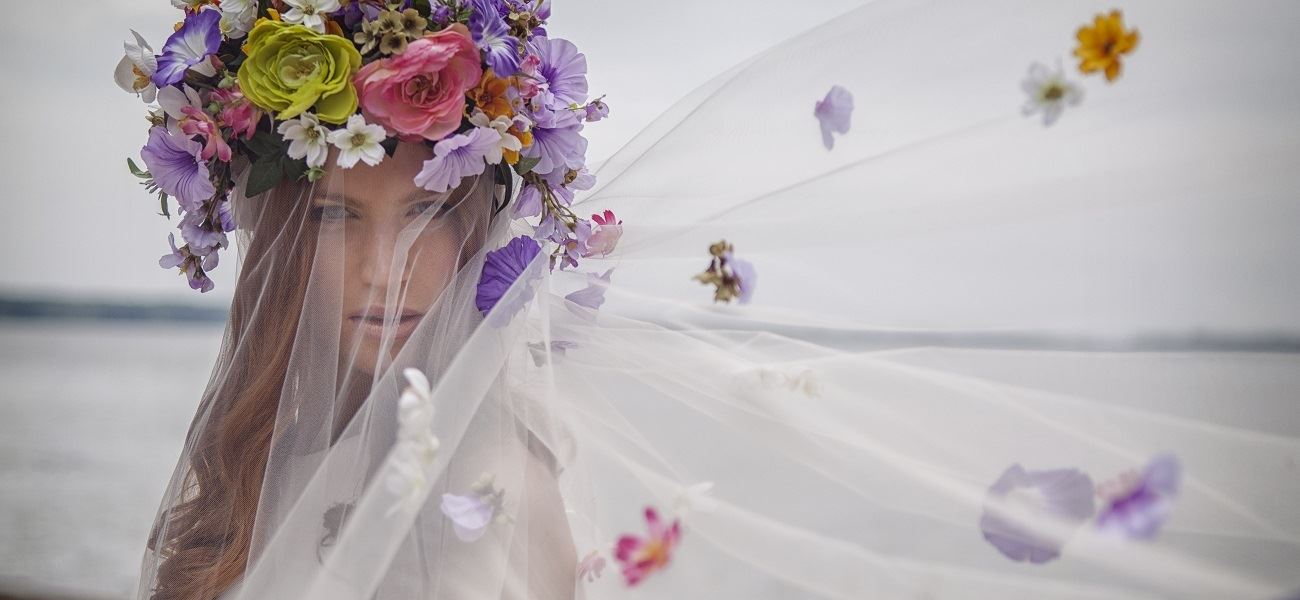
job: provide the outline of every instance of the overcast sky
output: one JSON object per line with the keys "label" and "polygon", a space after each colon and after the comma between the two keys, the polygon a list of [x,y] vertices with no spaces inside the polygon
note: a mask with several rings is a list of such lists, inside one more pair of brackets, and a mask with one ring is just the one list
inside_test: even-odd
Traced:
{"label": "overcast sky", "polygon": [[[0,293],[50,293],[85,298],[227,301],[234,269],[223,267],[213,273],[219,288],[199,299],[174,273],[157,268],[156,259],[167,251],[166,236],[174,225],[157,214],[156,202],[125,169],[125,158],[136,157],[146,138],[145,105],[116,87],[111,75],[133,27],[158,50],[180,14],[165,0],[98,0],[52,16],[46,3],[11,3],[0,25],[0,62],[9,78],[1,88],[4,147],[0,181],[6,211],[0,222]],[[612,118],[587,127],[590,161],[606,157],[679,98],[716,74],[764,48],[862,4],[864,0],[821,0],[798,4],[777,0],[718,1],[680,0],[634,3],[601,0],[555,0],[550,35],[573,40],[588,57],[592,95],[607,94]]]}

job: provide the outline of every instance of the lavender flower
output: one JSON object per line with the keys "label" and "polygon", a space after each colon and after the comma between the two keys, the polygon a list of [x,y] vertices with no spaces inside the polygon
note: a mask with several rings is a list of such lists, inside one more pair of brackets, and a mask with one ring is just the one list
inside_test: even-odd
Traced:
{"label": "lavender flower", "polygon": [[845,134],[849,131],[851,116],[854,107],[852,94],[844,88],[835,84],[827,93],[824,98],[816,103],[814,113],[819,121],[823,143],[828,150],[833,148],[834,140],[831,133]]}
{"label": "lavender flower", "polygon": [[151,128],[148,143],[141,150],[141,156],[159,189],[177,199],[183,209],[194,211],[200,209],[205,201],[211,198],[215,193],[206,164],[199,159],[203,146],[196,141],[173,135],[164,127],[156,126]]}
{"label": "lavender flower", "polygon": [[151,79],[159,88],[177,83],[183,79],[186,70],[206,61],[207,57],[218,51],[222,37],[220,29],[221,12],[217,10],[203,10],[187,16],[182,26],[168,38],[162,48],[162,54],[158,57],[157,68]]}
{"label": "lavender flower", "polygon": [[557,128],[536,127],[532,130],[534,143],[524,150],[524,157],[539,159],[532,171],[545,176],[558,168],[579,169],[584,165],[587,140],[581,135],[582,123],[575,120],[573,124]]}
{"label": "lavender flower", "polygon": [[170,233],[168,239],[172,252],[162,256],[159,260],[159,266],[166,269],[179,268],[186,276],[190,287],[203,293],[210,291],[216,286],[207,276],[205,272],[214,269],[217,265],[217,253],[211,253],[206,257],[201,257],[192,253],[188,245],[178,249],[175,244],[175,235]]}
{"label": "lavender flower", "polygon": [[588,282],[587,286],[580,290],[567,294],[565,298],[576,305],[587,308],[593,311],[598,310],[605,301],[605,292],[609,285],[613,269],[612,268],[601,274],[587,273]]}
{"label": "lavender flower", "polygon": [[1097,526],[1101,531],[1134,539],[1151,539],[1157,534],[1168,517],[1174,497],[1179,489],[1181,474],[1181,465],[1177,458],[1171,455],[1161,455],[1152,459],[1138,477],[1128,485],[1121,485],[1116,493],[1110,494],[1106,505],[1097,518]]}
{"label": "lavender flower", "polygon": [[413,182],[427,190],[440,193],[456,187],[465,176],[482,173],[486,165],[485,157],[500,140],[500,135],[493,129],[476,127],[466,132],[438,141],[434,147],[434,158],[424,162],[422,169]]}
{"label": "lavender flower", "polygon": [[515,74],[519,67],[519,58],[517,51],[519,44],[518,40],[510,35],[509,29],[491,0],[471,0],[472,13],[470,17],[469,27],[477,48],[485,53],[487,65],[500,77],[508,77]]}
{"label": "lavender flower", "polygon": [[[520,236],[513,239],[501,248],[487,253],[476,295],[476,306],[485,316],[493,309],[541,250],[539,244],[529,236]],[[529,289],[518,295],[512,305],[502,309],[512,317],[531,297],[533,292]]]}
{"label": "lavender flower", "polygon": [[442,497],[441,511],[452,523],[457,536],[462,542],[473,542],[482,537],[493,520],[506,520],[504,513],[504,490],[496,489],[493,483],[494,477],[490,474],[485,473],[470,488],[471,493],[466,495],[444,493]]}
{"label": "lavender flower", "polygon": [[521,218],[538,216],[542,212],[541,191],[534,185],[530,184],[526,184],[521,189],[512,214],[512,218]]}
{"label": "lavender flower", "polygon": [[574,44],[564,39],[550,39],[543,37],[533,38],[530,44],[532,50],[541,60],[537,75],[546,82],[546,88],[560,101],[565,104],[584,104],[588,94],[588,83],[586,78],[587,66],[585,55],[579,52]]}
{"label": "lavender flower", "polygon": [[[1080,525],[1095,513],[1093,481],[1086,474],[1074,469],[1060,469],[1037,471],[1025,471],[1018,463],[1008,468],[989,489],[988,498],[1000,500],[1004,511],[1008,508],[1021,510],[1029,515],[1042,516],[1073,524]],[[1058,558],[1061,544],[1051,537],[1032,530],[1008,518],[1000,511],[987,506],[979,523],[984,538],[1006,556],[1015,561],[1027,561],[1038,564]]]}
{"label": "lavender flower", "polygon": [[596,122],[608,116],[609,112],[609,106],[603,101],[604,96],[593,100],[584,107],[585,113],[585,122]]}
{"label": "lavender flower", "polygon": [[183,238],[195,253],[206,256],[219,248],[225,248],[228,244],[228,240],[219,223],[215,223],[209,216],[206,209],[197,211],[187,211],[182,218],[179,226]]}

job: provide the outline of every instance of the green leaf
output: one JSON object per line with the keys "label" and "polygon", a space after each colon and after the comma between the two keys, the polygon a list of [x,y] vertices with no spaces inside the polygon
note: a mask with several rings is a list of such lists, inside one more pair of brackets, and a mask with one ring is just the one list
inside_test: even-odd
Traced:
{"label": "green leaf", "polygon": [[250,198],[258,195],[272,188],[280,182],[283,177],[283,172],[280,160],[272,157],[256,160],[251,166],[245,189],[245,196]]}
{"label": "green leaf", "polygon": [[297,180],[303,177],[306,173],[308,169],[305,159],[295,159],[289,158],[286,153],[281,160],[280,165],[284,177],[291,180]]}
{"label": "green leaf", "polygon": [[422,17],[429,17],[432,11],[432,9],[429,0],[414,0],[412,5],[419,13]]}
{"label": "green leaf", "polygon": [[168,202],[167,204],[168,197],[165,192],[160,192],[159,196],[161,215],[166,217],[170,219],[170,214],[168,208]]}
{"label": "green leaf", "polygon": [[132,159],[128,157],[127,162],[128,167],[132,174],[140,178],[145,179],[152,178],[152,175],[146,170],[141,169],[134,163]]}
{"label": "green leaf", "polygon": [[521,157],[515,165],[515,172],[522,176],[526,174],[532,170],[540,161],[540,156],[536,157]]}
{"label": "green leaf", "polygon": [[259,159],[277,157],[280,155],[286,155],[286,147],[283,142],[283,138],[278,135],[265,131],[257,131],[252,139],[246,141],[245,144]]}

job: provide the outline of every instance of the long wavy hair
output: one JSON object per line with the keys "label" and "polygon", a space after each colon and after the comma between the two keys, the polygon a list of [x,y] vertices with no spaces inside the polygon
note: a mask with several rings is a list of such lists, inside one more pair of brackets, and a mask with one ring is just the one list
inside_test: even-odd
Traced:
{"label": "long wavy hair", "polygon": [[[295,183],[281,185],[245,206],[256,214],[239,216],[253,223],[230,310],[223,351],[186,438],[188,470],[172,485],[180,485],[179,503],[159,513],[147,546],[160,559],[151,596],[153,600],[208,599],[217,597],[243,575],[247,567],[266,467],[274,441],[278,406],[307,291],[318,234],[318,223],[307,215],[311,207],[310,186]],[[498,168],[477,180],[494,184],[476,186],[492,196],[489,222],[509,204],[514,182],[508,170]],[[477,251],[483,242],[485,227],[470,227],[462,262]],[[485,211],[456,209],[461,218],[479,219]],[[476,190],[465,189],[461,198],[477,198]],[[339,427],[352,417],[345,414]]]}

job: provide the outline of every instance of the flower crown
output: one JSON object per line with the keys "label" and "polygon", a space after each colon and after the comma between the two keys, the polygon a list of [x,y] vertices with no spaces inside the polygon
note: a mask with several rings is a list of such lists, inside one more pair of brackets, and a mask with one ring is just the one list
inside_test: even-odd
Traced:
{"label": "flower crown", "polygon": [[[376,165],[394,152],[398,141],[430,143],[434,150],[413,183],[434,193],[454,189],[465,177],[481,174],[488,165],[496,165],[498,181],[510,182],[510,169],[524,180],[511,216],[539,218],[532,237],[553,243],[551,268],[576,266],[579,258],[609,253],[621,233],[621,224],[609,212],[593,221],[578,217],[569,207],[576,191],[590,189],[595,180],[585,167],[584,125],[609,115],[602,97],[589,100],[585,57],[570,41],[546,36],[550,0],[171,0],[185,17],[157,54],[136,31],[114,75],[119,86],[152,104],[148,142],[141,151],[144,169],[128,158],[128,167],[159,200],[162,214],[170,218],[168,198],[175,198],[183,244],[177,249],[174,234],[168,234],[172,251],[158,263],[186,274],[190,287],[205,293],[215,287],[208,277],[236,224],[228,199],[236,184],[230,164],[237,154],[249,160],[244,196],[253,197],[287,180],[319,180],[326,168]],[[330,147],[337,149],[336,165],[326,165]]]}

